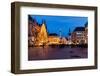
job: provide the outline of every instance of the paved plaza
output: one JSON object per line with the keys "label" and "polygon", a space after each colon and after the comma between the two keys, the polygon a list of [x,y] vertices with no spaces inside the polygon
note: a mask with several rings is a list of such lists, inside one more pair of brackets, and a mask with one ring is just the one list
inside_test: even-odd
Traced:
{"label": "paved plaza", "polygon": [[75,47],[74,48],[68,47],[58,48],[60,47],[53,47],[55,48],[51,47],[43,47],[45,48],[41,47],[29,47],[28,50],[28,60],[44,60],[57,59],[74,59],[83,58],[87,58],[88,56],[88,52],[87,48],[83,48]]}

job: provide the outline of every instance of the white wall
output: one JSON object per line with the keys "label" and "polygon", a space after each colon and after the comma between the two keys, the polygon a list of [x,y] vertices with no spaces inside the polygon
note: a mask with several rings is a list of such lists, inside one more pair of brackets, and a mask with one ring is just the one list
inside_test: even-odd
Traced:
{"label": "white wall", "polygon": [[[11,12],[10,7],[11,9],[10,4],[10,3],[14,1],[25,1],[29,2],[28,1],[32,2],[51,3],[63,4],[67,4],[71,5],[69,4],[80,5],[94,6],[98,6],[99,7],[98,11],[99,9],[98,21],[100,21],[100,0],[9,0],[11,1],[7,0],[1,0],[0,5],[0,76],[15,76],[17,75],[15,75],[11,73],[10,72],[10,65],[11,55],[10,57],[11,53],[11,42],[10,37],[11,39],[10,35],[11,37],[11,22],[10,24],[11,19],[10,10]],[[24,76],[22,75],[27,76],[95,76],[93,75],[98,76],[100,76],[99,73],[100,75],[100,59],[99,59],[98,65],[99,66],[98,70],[89,70],[73,71],[57,72],[44,73],[32,74],[22,74],[17,76],[22,76]],[[98,50],[98,59],[99,57],[100,58],[100,53],[99,49],[100,50],[99,48]],[[98,34],[99,32],[100,33],[100,26],[98,24]],[[100,41],[100,34],[99,35],[98,42],[99,43]],[[100,22],[97,23],[100,24]],[[100,44],[99,45],[100,47]]]}

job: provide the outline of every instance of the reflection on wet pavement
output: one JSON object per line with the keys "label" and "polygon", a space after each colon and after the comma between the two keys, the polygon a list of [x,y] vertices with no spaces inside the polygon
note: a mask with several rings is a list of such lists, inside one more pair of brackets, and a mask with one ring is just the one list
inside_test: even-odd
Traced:
{"label": "reflection on wet pavement", "polygon": [[28,60],[43,60],[56,59],[72,59],[83,58],[87,58],[88,56],[88,52],[87,48],[77,48],[79,47],[75,48],[71,48],[67,47],[62,48],[56,47],[53,48],[48,46],[49,47],[43,47],[45,48],[41,47],[29,47],[28,50]]}

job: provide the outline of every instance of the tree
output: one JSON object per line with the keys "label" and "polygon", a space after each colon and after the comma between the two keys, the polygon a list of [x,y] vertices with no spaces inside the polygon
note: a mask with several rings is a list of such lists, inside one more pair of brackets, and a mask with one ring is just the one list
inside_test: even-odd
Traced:
{"label": "tree", "polygon": [[41,29],[39,33],[38,32],[37,41],[37,45],[41,44],[42,45],[46,44],[48,42],[48,38],[46,28],[44,22],[41,27]]}

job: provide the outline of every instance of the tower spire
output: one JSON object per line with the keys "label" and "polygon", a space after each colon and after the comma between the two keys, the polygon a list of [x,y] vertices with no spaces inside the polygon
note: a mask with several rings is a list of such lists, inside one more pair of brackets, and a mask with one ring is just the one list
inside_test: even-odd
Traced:
{"label": "tower spire", "polygon": [[68,34],[70,37],[71,34],[70,27],[69,30]]}
{"label": "tower spire", "polygon": [[59,29],[60,37],[61,38],[62,31],[60,30],[62,29]]}

